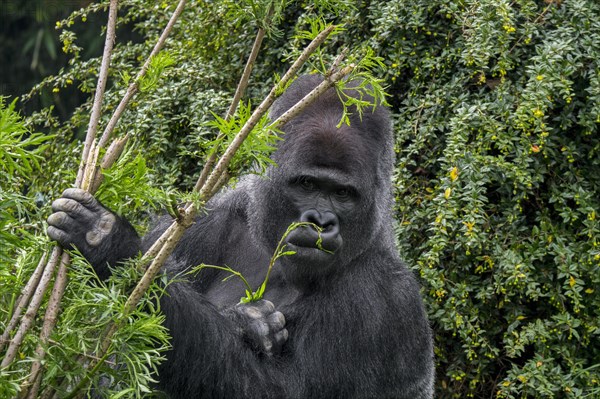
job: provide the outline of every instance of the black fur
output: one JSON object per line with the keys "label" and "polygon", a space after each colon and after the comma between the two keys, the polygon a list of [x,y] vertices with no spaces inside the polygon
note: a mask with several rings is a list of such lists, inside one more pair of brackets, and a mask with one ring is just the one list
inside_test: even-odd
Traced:
{"label": "black fur", "polygon": [[[335,91],[330,90],[311,107],[284,127],[285,138],[273,157],[279,166],[270,169],[266,177],[250,176],[243,178],[236,188],[223,192],[208,203],[208,213],[189,228],[166,266],[173,273],[201,264],[227,265],[241,272],[256,288],[262,281],[275,246],[290,223],[303,220],[323,226],[323,247],[335,252],[331,254],[313,248],[318,234],[311,228],[300,228],[290,235],[287,247],[298,251],[296,255],[281,258],[274,270],[264,298],[269,301],[253,305],[255,310],[237,304],[244,291],[242,284],[234,279],[222,281],[226,274],[213,270],[204,270],[194,281],[171,284],[161,304],[174,345],[159,372],[159,388],[174,398],[432,398],[434,373],[431,334],[416,280],[399,259],[394,243],[391,210],[391,176],[393,165],[393,145],[388,112],[384,107],[368,110],[361,117],[354,112],[350,126],[337,127],[343,109]],[[93,255],[96,250],[67,232],[93,228],[91,221],[75,213],[67,221],[51,223],[58,232],[49,234],[64,245],[85,246],[97,269],[104,275],[106,258],[123,258],[139,250],[135,235],[124,220],[116,218],[113,237],[102,243],[102,256]],[[323,80],[316,76],[306,76],[298,79],[272,108],[271,115],[275,119]],[[141,250],[147,248],[171,222],[165,217],[144,240]],[[59,205],[54,211],[64,212]]]}

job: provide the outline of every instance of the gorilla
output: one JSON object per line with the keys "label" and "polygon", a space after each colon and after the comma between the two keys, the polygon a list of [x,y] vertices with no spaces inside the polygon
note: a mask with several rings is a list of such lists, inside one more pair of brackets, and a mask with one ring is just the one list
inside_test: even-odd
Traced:
{"label": "gorilla", "polygon": [[[160,303],[172,338],[172,348],[159,368],[158,388],[173,398],[432,398],[434,373],[431,332],[415,277],[399,259],[392,229],[392,195],[391,178],[394,160],[393,141],[389,111],[383,106],[360,113],[351,107],[350,124],[338,126],[344,109],[334,88],[282,128],[284,138],[271,158],[277,163],[264,176],[250,175],[242,178],[234,189],[226,189],[207,203],[207,210],[187,231],[164,268],[170,276],[201,264],[226,265],[242,273],[254,288],[261,285],[272,254],[288,226],[294,222],[309,222],[321,228],[299,227],[286,237],[286,249],[296,253],[279,259],[272,272],[264,299],[250,304],[239,304],[245,286],[220,270],[206,269],[188,280],[170,284]],[[107,278],[119,262],[148,248],[173,221],[167,214],[142,241],[129,223],[80,189],[68,189],[52,205],[54,213],[48,218],[48,235],[66,248],[74,246],[91,262],[100,278]],[[300,76],[271,107],[270,118],[276,119],[321,82],[321,76]]]}

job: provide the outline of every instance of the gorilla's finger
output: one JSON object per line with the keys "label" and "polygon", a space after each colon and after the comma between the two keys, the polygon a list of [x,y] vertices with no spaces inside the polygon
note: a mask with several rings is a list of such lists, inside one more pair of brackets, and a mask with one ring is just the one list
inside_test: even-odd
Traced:
{"label": "gorilla's finger", "polygon": [[279,346],[281,346],[287,341],[289,334],[287,329],[282,329],[274,335],[274,339],[275,343]]}
{"label": "gorilla's finger", "polygon": [[47,229],[47,234],[52,240],[56,241],[63,246],[65,246],[69,245],[72,241],[69,235],[64,231],[57,228],[53,226],[49,226]]}
{"label": "gorilla's finger", "polygon": [[265,315],[269,314],[274,312],[275,308],[274,304],[271,302],[267,300],[262,299],[252,304],[252,306],[256,308],[260,311]]}
{"label": "gorilla's finger", "polygon": [[239,312],[249,318],[259,320],[263,318],[264,314],[256,307],[249,305],[240,305],[239,310]]}
{"label": "gorilla's finger", "polygon": [[283,314],[278,311],[271,314],[267,317],[267,322],[271,329],[275,331],[277,331],[283,329],[285,325],[285,318]]}
{"label": "gorilla's finger", "polygon": [[72,199],[66,198],[60,198],[55,200],[52,204],[52,209],[55,213],[60,211],[65,212],[70,216],[76,219],[82,219],[87,221],[95,219],[95,215],[87,208],[82,205],[78,202]]}
{"label": "gorilla's finger", "polygon": [[52,213],[47,219],[48,224],[62,230],[67,230],[68,227],[74,226],[75,222],[73,218],[69,216],[66,212],[58,211],[59,212]]}
{"label": "gorilla's finger", "polygon": [[263,338],[262,340],[262,344],[263,350],[266,354],[270,356],[274,353],[272,353],[273,346],[274,346],[272,341],[271,340],[267,338]]}
{"label": "gorilla's finger", "polygon": [[62,197],[72,199],[80,203],[91,210],[96,210],[99,206],[98,202],[91,194],[84,190],[77,188],[69,188],[62,193]]}

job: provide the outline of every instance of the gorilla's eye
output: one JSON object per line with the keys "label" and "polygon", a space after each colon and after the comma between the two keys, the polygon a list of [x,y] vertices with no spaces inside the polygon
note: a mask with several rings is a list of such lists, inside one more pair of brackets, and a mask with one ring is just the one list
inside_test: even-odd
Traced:
{"label": "gorilla's eye", "polygon": [[336,191],[336,195],[340,197],[346,197],[350,194],[348,189],[342,188],[343,189],[339,189]]}
{"label": "gorilla's eye", "polygon": [[342,199],[346,199],[350,197],[352,193],[350,189],[346,188],[341,188],[337,190],[336,191],[335,193],[337,197]]}
{"label": "gorilla's eye", "polygon": [[298,178],[298,184],[304,189],[309,190],[313,190],[315,189],[315,185],[314,181],[310,178],[305,176]]}

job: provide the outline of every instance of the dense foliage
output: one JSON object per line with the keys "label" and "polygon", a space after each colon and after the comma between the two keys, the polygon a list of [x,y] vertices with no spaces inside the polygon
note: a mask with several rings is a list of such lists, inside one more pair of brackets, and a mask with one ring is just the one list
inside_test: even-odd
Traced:
{"label": "dense foliage", "polygon": [[[484,397],[600,397],[600,175],[600,4],[595,0],[401,0],[326,3],[318,9],[294,3],[277,16],[278,30],[270,30],[251,80],[250,100],[256,104],[301,45],[293,36],[310,15],[322,15],[326,20],[344,24],[345,32],[329,42],[332,56],[343,46],[372,48],[387,64],[379,73],[386,80],[397,133],[396,201],[398,242],[404,259],[420,277],[436,337],[437,395],[443,398]],[[157,206],[166,202],[163,189],[189,189],[194,182],[214,132],[207,123],[226,110],[257,29],[264,17],[252,1],[196,2],[191,2],[166,46],[172,63],[136,100],[119,125],[119,133],[128,132],[134,137],[128,159],[112,169],[101,194],[108,205],[142,221],[147,201]],[[44,151],[43,172],[3,170],[16,177],[5,184],[0,180],[1,194],[20,206],[19,212],[0,209],[7,241],[15,248],[2,261],[0,309],[11,309],[19,285],[36,260],[28,249],[40,241],[16,226],[39,232],[50,200],[72,183],[80,147],[74,139],[86,127],[90,104],[85,103],[64,123],[59,122],[50,108],[28,117],[28,123],[58,136]],[[134,76],[174,7],[173,1],[128,0],[121,11],[121,23],[133,26],[144,42],[118,42],[105,109],[112,110],[125,90],[128,76]],[[46,79],[33,91],[58,94],[73,86],[88,94],[94,88],[99,58],[84,59],[69,25],[85,25],[85,16],[98,8],[93,5],[60,23],[64,49],[74,60],[61,74]],[[65,342],[54,351],[87,351],[86,338],[62,337],[60,329],[54,342]],[[82,306],[84,284],[70,287],[72,307]],[[120,351],[138,347],[158,359],[145,342],[123,340]],[[145,370],[135,369],[130,380],[146,384]],[[102,301],[110,290],[94,294]],[[164,336],[158,332],[155,339],[164,345]],[[0,381],[0,393],[11,386]],[[10,151],[0,148],[0,161]],[[36,199],[41,209],[30,207]],[[65,311],[63,319],[75,316]]]}

